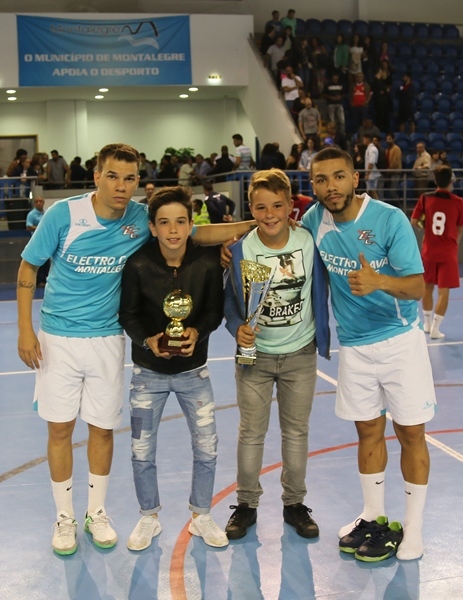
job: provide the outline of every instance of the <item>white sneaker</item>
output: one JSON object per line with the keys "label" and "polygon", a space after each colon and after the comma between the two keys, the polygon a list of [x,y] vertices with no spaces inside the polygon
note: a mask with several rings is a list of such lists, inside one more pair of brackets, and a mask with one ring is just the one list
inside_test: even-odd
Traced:
{"label": "white sneaker", "polygon": [[52,547],[56,554],[61,555],[69,555],[75,553],[77,549],[76,532],[78,522],[66,512],[62,511],[58,516],[58,520],[53,527]]}
{"label": "white sneaker", "polygon": [[438,330],[434,329],[431,329],[430,334],[431,339],[441,339],[445,338],[445,334],[444,334]]}
{"label": "white sneaker", "polygon": [[106,514],[104,507],[101,506],[96,509],[94,513],[90,515],[86,514],[84,527],[86,532],[92,533],[93,542],[97,547],[105,549],[111,548],[115,546],[117,541],[117,534],[111,526],[110,523],[110,519]]}
{"label": "white sneaker", "polygon": [[221,530],[213,520],[209,514],[199,514],[196,518],[192,518],[188,529],[191,534],[202,537],[206,544],[215,547],[223,547],[229,544],[228,538],[225,532]]}
{"label": "white sneaker", "polygon": [[146,549],[151,545],[152,539],[160,534],[162,530],[158,517],[154,515],[146,515],[141,518],[128,539],[127,547],[131,550],[136,551],[140,551]]}

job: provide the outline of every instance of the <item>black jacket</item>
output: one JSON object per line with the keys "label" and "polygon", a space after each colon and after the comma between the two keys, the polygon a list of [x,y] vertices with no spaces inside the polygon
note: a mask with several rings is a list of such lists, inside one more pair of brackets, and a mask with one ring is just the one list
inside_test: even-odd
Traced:
{"label": "black jacket", "polygon": [[[130,257],[125,265],[122,276],[122,288],[119,321],[132,340],[132,359],[134,363],[144,368],[166,374],[175,374],[197,368],[206,364],[209,336],[221,323],[223,316],[223,279],[217,247],[200,247],[189,238],[185,256],[180,268],[169,267],[161,253],[157,239],[153,239]],[[192,297],[193,309],[189,316],[182,322],[185,328],[194,326],[199,332],[199,337],[192,357],[173,356],[169,359],[157,357],[149,350],[144,350],[142,346],[145,339],[159,333],[164,332],[170,320],[163,312],[163,302],[166,295],[176,289],[180,289]]]}

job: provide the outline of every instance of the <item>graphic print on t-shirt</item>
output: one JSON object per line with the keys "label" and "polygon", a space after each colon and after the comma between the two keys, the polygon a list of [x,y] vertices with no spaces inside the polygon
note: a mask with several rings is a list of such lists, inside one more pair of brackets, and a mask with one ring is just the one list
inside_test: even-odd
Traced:
{"label": "graphic print on t-shirt", "polygon": [[274,256],[257,256],[256,260],[268,266],[274,270],[274,276],[258,323],[267,327],[284,327],[300,323],[302,319],[301,315],[303,300],[301,296],[302,288],[306,280],[302,250],[297,250],[290,253],[284,253]]}

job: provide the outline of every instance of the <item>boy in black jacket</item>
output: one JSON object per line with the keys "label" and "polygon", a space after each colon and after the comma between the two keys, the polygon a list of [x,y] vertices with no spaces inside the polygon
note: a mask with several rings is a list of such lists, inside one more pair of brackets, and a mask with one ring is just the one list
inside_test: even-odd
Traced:
{"label": "boy in black jacket", "polygon": [[[222,547],[228,544],[227,536],[214,522],[210,515],[216,464],[217,444],[213,394],[206,365],[209,335],[221,324],[223,312],[222,274],[216,249],[197,246],[189,237],[193,226],[191,196],[188,187],[163,187],[155,195],[149,207],[150,230],[155,238],[130,257],[123,270],[120,315],[120,322],[132,340],[132,358],[134,362],[130,398],[132,437],[132,461],[136,491],[142,517],[128,539],[128,549],[139,551],[147,548],[154,537],[162,531],[157,515],[161,508],[158,489],[156,459],[157,433],[163,410],[170,392],[174,392],[185,416],[190,430],[193,450],[193,474],[189,508],[193,512],[189,530],[191,534],[201,536],[208,545]],[[179,355],[166,352],[161,341],[170,319],[163,311],[165,297],[176,289],[192,298],[192,310],[182,323],[184,328]]]}

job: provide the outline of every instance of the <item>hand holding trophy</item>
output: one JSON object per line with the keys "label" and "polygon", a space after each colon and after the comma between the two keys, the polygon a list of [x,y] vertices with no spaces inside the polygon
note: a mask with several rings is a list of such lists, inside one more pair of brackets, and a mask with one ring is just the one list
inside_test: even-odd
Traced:
{"label": "hand holding trophy", "polygon": [[[253,329],[255,329],[263,307],[264,302],[270,287],[273,277],[272,269],[262,264],[253,261],[245,260],[240,261],[241,270],[242,286],[246,311],[246,323]],[[251,347],[247,348],[242,346],[238,346],[235,362],[241,365],[254,365],[256,362],[256,354],[257,350],[255,344]]]}
{"label": "hand holding trophy", "polygon": [[182,354],[182,341],[185,339],[184,334],[184,327],[181,321],[187,318],[191,312],[193,305],[191,296],[185,293],[181,290],[174,290],[166,296],[163,302],[163,309],[166,316],[172,319],[159,341],[159,350],[164,353],[168,353],[172,355],[178,355]]}

